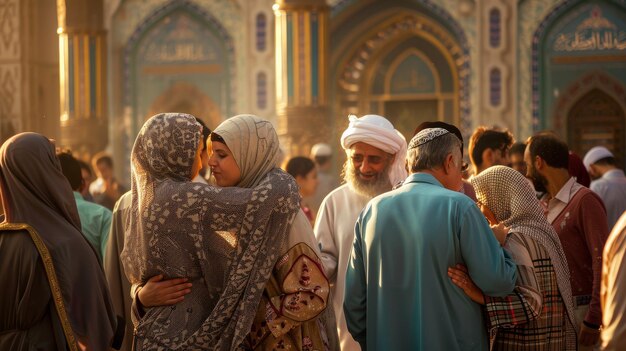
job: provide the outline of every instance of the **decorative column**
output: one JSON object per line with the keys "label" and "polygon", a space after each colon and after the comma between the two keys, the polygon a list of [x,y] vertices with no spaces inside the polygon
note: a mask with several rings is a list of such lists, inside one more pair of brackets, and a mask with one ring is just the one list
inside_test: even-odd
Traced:
{"label": "decorative column", "polygon": [[103,150],[108,142],[108,127],[106,111],[106,32],[103,26],[103,9],[101,0],[80,2],[57,0],[58,9],[59,27],[57,31],[59,36],[60,86],[60,96],[61,146],[70,148],[75,155],[81,158],[88,159],[95,153]]}
{"label": "decorative column", "polygon": [[286,156],[308,155],[312,145],[318,142],[329,142],[331,129],[328,103],[328,30],[329,8],[325,0],[277,0],[273,7],[275,15],[276,85],[276,95],[278,123],[277,128]]}

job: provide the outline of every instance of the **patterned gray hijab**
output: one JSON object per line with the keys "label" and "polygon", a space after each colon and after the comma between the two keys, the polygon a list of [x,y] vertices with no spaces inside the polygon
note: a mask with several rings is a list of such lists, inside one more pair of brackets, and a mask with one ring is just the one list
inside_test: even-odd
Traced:
{"label": "patterned gray hijab", "polygon": [[474,187],[478,201],[489,208],[493,213],[497,221],[510,228],[509,232],[519,233],[528,237],[542,245],[548,252],[556,274],[558,287],[564,302],[572,327],[577,328],[574,316],[574,306],[570,282],[570,275],[565,254],[557,234],[547,220],[540,204],[536,197],[534,190],[524,176],[510,167],[502,166],[493,166],[473,177],[470,181]]}
{"label": "patterned gray hijab", "polygon": [[116,325],[116,319],[103,270],[99,262],[95,251],[82,234],[79,216],[71,187],[61,171],[60,164],[55,154],[55,147],[45,136],[35,133],[21,133],[7,140],[0,149],[0,187],[7,223],[26,223],[35,229],[42,239],[51,255],[69,319],[78,342],[83,344],[90,350],[109,350]]}
{"label": "patterned gray hijab", "polygon": [[[130,221],[126,226],[125,246],[121,256],[126,273],[132,283],[145,282],[149,277],[162,273],[164,267],[171,271],[176,269],[176,262],[164,261],[164,252],[173,250],[198,264],[205,279],[217,274],[215,267],[225,264],[222,257],[207,254],[207,241],[225,231],[235,234],[237,244],[230,254],[228,273],[223,289],[211,312],[195,331],[190,331],[190,336],[182,340],[173,336],[163,336],[171,341],[169,348],[184,350],[230,350],[239,348],[249,331],[264,288],[288,230],[299,208],[299,197],[296,183],[289,175],[277,169],[266,172],[254,188],[219,188],[204,184],[193,183],[189,180],[195,155],[202,138],[201,127],[193,116],[173,113],[155,115],[145,123],[136,139],[131,156],[131,177],[132,199]],[[151,345],[146,349],[157,349],[159,345]]]}

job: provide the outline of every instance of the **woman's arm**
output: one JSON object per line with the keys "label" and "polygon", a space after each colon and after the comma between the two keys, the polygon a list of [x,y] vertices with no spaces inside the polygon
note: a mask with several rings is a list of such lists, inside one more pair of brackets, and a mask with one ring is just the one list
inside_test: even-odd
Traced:
{"label": "woman's arm", "polygon": [[185,295],[189,294],[191,291],[192,284],[187,282],[188,278],[176,278],[167,280],[163,280],[163,274],[149,278],[145,285],[133,284],[131,289],[131,293],[133,300],[133,304],[140,308],[149,307],[173,305],[183,300]]}
{"label": "woman's arm", "polygon": [[463,267],[449,268],[449,274],[454,284],[460,287],[472,300],[485,306],[491,327],[512,327],[523,324],[535,319],[540,315],[542,307],[542,296],[535,273],[534,265],[527,248],[518,234],[512,234],[507,243],[507,247],[517,263],[518,275],[514,292],[504,297],[483,296],[483,294],[473,282]]}

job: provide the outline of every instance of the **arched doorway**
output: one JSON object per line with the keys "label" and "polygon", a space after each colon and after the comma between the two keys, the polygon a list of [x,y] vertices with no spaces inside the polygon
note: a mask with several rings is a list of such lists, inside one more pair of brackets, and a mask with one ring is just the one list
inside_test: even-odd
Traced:
{"label": "arched doorway", "polygon": [[142,24],[138,27],[126,46],[124,55],[125,71],[124,91],[125,109],[131,116],[131,141],[145,120],[155,113],[168,112],[182,112],[195,113],[212,127],[217,126],[223,117],[231,114],[234,96],[233,91],[233,81],[234,59],[232,38],[213,16],[192,3],[174,1],[157,10]]}
{"label": "arched doorway", "polygon": [[609,95],[600,89],[593,89],[579,99],[569,111],[567,116],[568,126],[568,138],[570,146],[576,153],[582,156],[591,148],[595,146],[602,145],[613,151],[618,163],[623,166],[624,156],[624,151],[626,148],[626,119],[625,112],[618,102]]}
{"label": "arched doorway", "polygon": [[176,82],[156,99],[150,108],[149,113],[145,115],[144,120],[156,114],[166,112],[177,112],[190,114],[200,119],[208,125],[212,130],[220,123],[222,119],[219,108],[213,100],[194,85],[184,82]]}
{"label": "arched doorway", "polygon": [[338,117],[335,124],[335,133],[340,134],[347,122],[346,115],[373,113],[386,116],[409,140],[415,127],[424,120],[440,120],[455,124],[469,131],[469,58],[464,33],[456,23],[444,10],[429,3],[390,1],[393,6],[386,2],[367,1],[363,3],[356,3],[338,15],[331,33],[332,75],[334,83],[331,88],[333,115]]}
{"label": "arched doorway", "polygon": [[370,65],[366,70],[365,93],[359,104],[359,109],[371,113],[376,113],[386,116],[394,125],[409,141],[412,136],[414,128],[424,121],[443,120],[457,124],[459,119],[458,107],[458,85],[456,81],[456,70],[451,66],[449,61],[450,57],[438,49],[435,44],[418,35],[408,35],[407,37],[392,41],[378,52],[372,59]]}
{"label": "arched doorway", "polygon": [[623,90],[626,85],[626,75],[623,67],[626,50],[623,40],[626,35],[626,8],[623,1],[615,0],[564,0],[555,6],[537,28],[532,40],[532,92],[533,130],[554,129],[559,134],[567,132],[561,126],[563,114],[569,108],[563,108],[563,104],[569,104],[571,100],[579,98],[581,91],[571,88],[589,85],[584,81],[595,81],[597,76],[601,76],[600,80],[611,81],[610,85],[602,88],[605,92],[611,92],[614,97],[623,93],[614,94],[613,90]]}

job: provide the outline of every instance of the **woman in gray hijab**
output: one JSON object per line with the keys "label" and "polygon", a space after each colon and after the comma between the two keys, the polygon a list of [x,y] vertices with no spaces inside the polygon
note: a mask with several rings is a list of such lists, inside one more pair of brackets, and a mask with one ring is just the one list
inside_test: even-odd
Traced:
{"label": "woman in gray hijab", "polygon": [[0,350],[109,350],[113,343],[116,321],[103,272],[95,251],[82,234],[78,213],[70,185],[63,175],[52,143],[44,136],[34,133],[23,133],[15,136],[5,142],[0,149],[0,188],[6,219],[0,226],[0,284],[2,292],[0,296]]}
{"label": "woman in gray hijab", "polygon": [[145,308],[145,312],[136,322],[135,347],[139,350],[176,349],[183,350],[230,350],[239,348],[249,331],[263,290],[287,236],[287,232],[299,208],[298,186],[290,175],[273,167],[257,177],[251,188],[221,188],[190,182],[199,169],[202,138],[201,127],[192,115],[168,113],[154,116],[145,123],[136,139],[131,156],[132,195],[129,220],[126,226],[125,246],[121,256],[125,271],[131,283],[142,285],[151,277],[163,274],[164,279],[187,278],[194,288],[176,306],[157,306]]}

